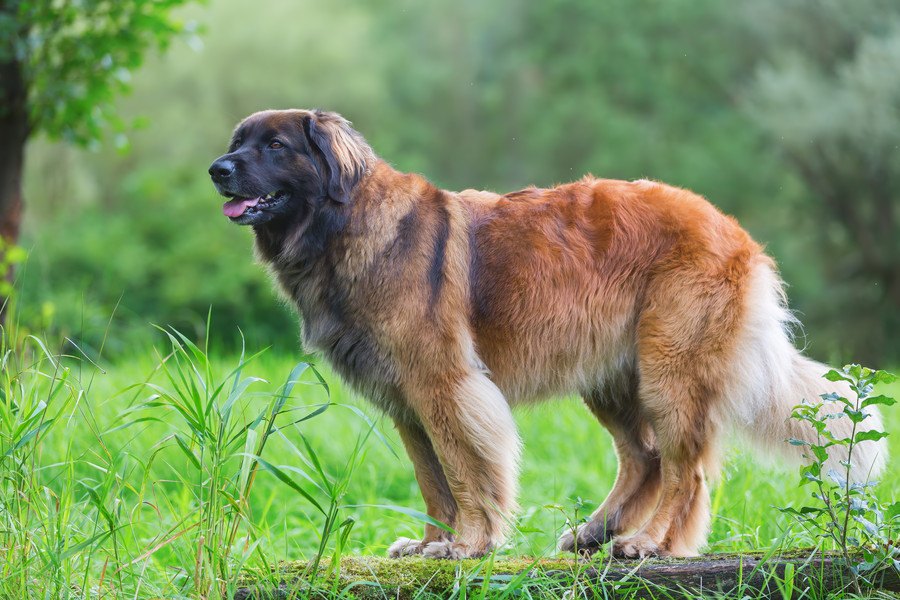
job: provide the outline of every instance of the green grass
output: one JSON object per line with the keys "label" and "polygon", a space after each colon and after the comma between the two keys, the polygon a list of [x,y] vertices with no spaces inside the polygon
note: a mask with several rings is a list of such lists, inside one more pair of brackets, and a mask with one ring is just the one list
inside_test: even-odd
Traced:
{"label": "green grass", "polygon": [[[94,366],[83,360],[52,361],[32,339],[27,352],[6,353],[3,421],[0,425],[0,488],[3,511],[0,541],[0,597],[14,598],[24,590],[46,597],[87,597],[86,589],[101,597],[196,597],[233,591],[241,567],[270,569],[280,560],[311,560],[324,548],[326,558],[339,542],[341,554],[382,555],[397,536],[419,536],[423,524],[413,516],[385,508],[340,508],[345,506],[388,505],[424,510],[411,466],[389,421],[380,418],[374,409],[345,389],[325,367],[320,368],[329,390],[307,369],[301,384],[285,387],[300,357],[266,352],[244,364],[236,380],[253,377],[233,394],[229,373],[242,362],[239,356],[212,356],[207,363],[203,351],[185,348],[179,362],[171,358],[160,368],[161,355],[139,350],[128,360]],[[501,555],[553,556],[556,539],[568,520],[586,516],[603,498],[613,482],[616,462],[609,437],[575,398],[518,411],[516,418],[524,443],[518,529]],[[708,551],[743,551],[765,549],[778,544],[805,546],[817,544],[774,507],[796,506],[807,500],[810,489],[797,487],[797,473],[771,471],[753,450],[733,451],[719,482],[712,486],[713,524]],[[900,469],[889,469],[877,490],[883,500],[898,501]],[[900,410],[886,408],[887,431],[900,430]],[[266,434],[265,421],[272,414],[281,429]],[[900,455],[900,436],[889,437],[894,456]],[[322,543],[323,524],[330,520],[332,535]],[[249,441],[246,427],[262,414],[263,421],[254,425]],[[200,411],[197,424],[189,419],[191,406]],[[253,460],[264,440],[263,464]],[[210,399],[220,381],[226,382],[220,396]],[[289,424],[332,403],[305,421]],[[44,415],[27,426],[30,413]],[[278,394],[290,389],[281,407]],[[900,395],[900,383],[887,391]]]}

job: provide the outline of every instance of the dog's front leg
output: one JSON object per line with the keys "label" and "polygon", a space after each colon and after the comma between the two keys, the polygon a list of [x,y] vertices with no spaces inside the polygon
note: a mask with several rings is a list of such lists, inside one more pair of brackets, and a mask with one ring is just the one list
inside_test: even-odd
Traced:
{"label": "dog's front leg", "polygon": [[[429,516],[452,527],[456,525],[457,505],[444,473],[443,468],[428,436],[420,423],[416,423],[409,419],[397,418],[395,424],[414,467],[415,473]],[[424,536],[420,541],[404,537],[400,538],[389,547],[388,554],[393,558],[409,555],[421,554],[429,543],[443,541],[452,541],[453,537],[447,530],[426,523]]]}
{"label": "dog's front leg", "polygon": [[458,508],[456,529],[458,534],[455,540],[446,539],[431,542],[422,549],[425,556],[454,559],[483,556],[502,543],[507,526],[515,511],[519,441],[510,409],[501,392],[485,375],[473,369],[456,374],[444,374],[408,385],[406,390],[409,403],[419,418],[443,467],[446,478]]}

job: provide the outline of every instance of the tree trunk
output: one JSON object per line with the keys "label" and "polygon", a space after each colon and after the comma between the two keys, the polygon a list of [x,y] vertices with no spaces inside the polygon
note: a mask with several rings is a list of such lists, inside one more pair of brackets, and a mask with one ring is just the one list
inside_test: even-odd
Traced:
{"label": "tree trunk", "polygon": [[[28,115],[26,103],[27,91],[21,64],[14,55],[4,55],[0,63],[0,237],[3,241],[0,245],[0,267],[6,272],[0,273],[5,280],[11,284],[14,277],[14,268],[7,260],[7,250],[18,242],[23,207],[22,194],[22,175],[24,163],[24,150],[29,131]],[[4,322],[9,299],[0,293],[0,326]]]}

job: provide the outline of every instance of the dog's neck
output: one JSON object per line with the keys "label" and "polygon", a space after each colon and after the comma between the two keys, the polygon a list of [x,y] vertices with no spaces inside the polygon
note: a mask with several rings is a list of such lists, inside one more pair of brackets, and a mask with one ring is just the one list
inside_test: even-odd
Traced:
{"label": "dog's neck", "polygon": [[[388,244],[396,235],[396,223],[408,209],[396,206],[398,195],[408,199],[433,186],[420,176],[399,173],[384,161],[376,160],[355,187],[348,203],[340,203],[328,198],[309,199],[306,208],[289,218],[271,222],[254,228],[256,252],[259,260],[270,267],[282,290],[301,310],[324,293],[322,288],[331,285],[323,280],[336,266],[349,260],[359,268],[374,256],[372,247],[360,247],[353,240],[369,240],[377,244]],[[372,216],[372,210],[378,211],[378,219]],[[378,227],[379,231],[372,231],[372,227]]]}
{"label": "dog's neck", "polygon": [[311,264],[330,252],[344,234],[363,235],[372,221],[366,217],[376,203],[391,202],[390,196],[397,193],[397,176],[406,179],[409,186],[415,188],[432,187],[430,183],[419,176],[398,173],[388,163],[376,158],[355,187],[348,202],[340,203],[323,195],[306,200],[306,209],[284,218],[254,227],[257,254],[263,262],[277,268],[295,268],[303,264]]}
{"label": "dog's neck", "polygon": [[305,209],[287,217],[254,228],[257,254],[261,260],[277,269],[294,267],[312,263],[326,251],[331,240],[345,227],[349,217],[349,212],[346,207],[333,202],[327,198],[307,199]]}
{"label": "dog's neck", "polygon": [[[357,184],[349,202],[340,204],[326,198],[317,209],[300,214],[292,221],[287,220],[255,228],[257,254],[270,268],[282,293],[298,310],[303,322],[304,344],[311,349],[327,350],[337,339],[339,333],[353,327],[353,306],[365,301],[371,270],[385,266],[379,258],[394,243],[401,229],[399,224],[420,195],[435,187],[419,176],[399,173],[382,161],[378,161]],[[351,280],[358,285],[349,286]]]}

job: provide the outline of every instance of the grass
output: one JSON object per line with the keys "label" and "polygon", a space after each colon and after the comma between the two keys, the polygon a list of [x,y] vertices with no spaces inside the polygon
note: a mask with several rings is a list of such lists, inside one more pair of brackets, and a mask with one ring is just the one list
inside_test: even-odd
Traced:
{"label": "grass", "polygon": [[[23,340],[15,353],[4,347],[0,402],[0,598],[78,598],[213,597],[233,595],[243,568],[271,572],[279,560],[314,561],[301,575],[315,582],[321,571],[341,563],[326,558],[347,555],[381,556],[397,536],[419,536],[423,506],[410,464],[392,427],[368,405],[348,392],[326,368],[298,367],[299,355],[264,352],[256,357],[212,355],[172,333],[156,353],[142,350],[116,364],[60,357],[35,338]],[[610,438],[577,400],[568,399],[517,412],[516,418],[525,445],[517,532],[499,555],[553,557],[556,538],[568,522],[587,516],[610,488],[616,471]],[[743,551],[818,544],[776,508],[801,504],[810,491],[797,487],[798,474],[774,472],[763,466],[754,451],[735,452],[712,491],[713,525],[708,551]],[[900,470],[891,469],[877,488],[882,500],[897,502]],[[885,409],[888,432],[900,429],[900,410]],[[900,436],[889,437],[894,456],[900,455]]]}

